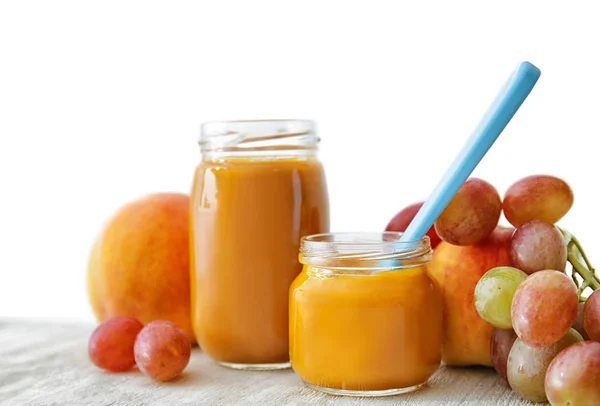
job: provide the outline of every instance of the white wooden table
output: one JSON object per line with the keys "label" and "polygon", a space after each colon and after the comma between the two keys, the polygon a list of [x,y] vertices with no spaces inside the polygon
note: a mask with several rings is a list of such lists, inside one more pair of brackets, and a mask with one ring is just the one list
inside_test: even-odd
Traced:
{"label": "white wooden table", "polygon": [[217,366],[196,348],[193,352],[190,363],[181,377],[170,383],[156,384],[136,370],[119,374],[108,374],[93,366],[87,356],[87,340],[94,326],[88,325],[28,321],[0,319],[0,405],[41,405],[45,406],[96,405],[132,406],[136,405],[278,405],[507,405],[525,405],[530,404],[519,399],[492,370],[480,368],[464,369],[442,368],[422,390],[411,394],[385,398],[348,398],[326,395],[306,388],[292,371],[260,372],[235,371]]}

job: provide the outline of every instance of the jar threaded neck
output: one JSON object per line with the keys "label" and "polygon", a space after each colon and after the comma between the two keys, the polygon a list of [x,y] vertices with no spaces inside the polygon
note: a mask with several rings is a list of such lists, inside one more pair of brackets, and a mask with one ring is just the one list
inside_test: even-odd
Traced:
{"label": "jar threaded neck", "polygon": [[320,140],[317,136],[314,122],[307,120],[250,120],[248,121],[234,121],[208,122],[203,124],[199,143],[203,156],[210,159],[229,157],[259,157],[263,156],[296,157],[312,156],[316,154]]}
{"label": "jar threaded neck", "polygon": [[399,242],[402,233],[394,232],[384,232],[382,233],[336,233],[322,234],[304,237],[301,241],[300,253],[299,258],[301,263],[309,266],[336,269],[348,269],[369,271],[376,270],[392,270],[415,267],[426,264],[431,258],[431,249],[429,236],[417,241]]}

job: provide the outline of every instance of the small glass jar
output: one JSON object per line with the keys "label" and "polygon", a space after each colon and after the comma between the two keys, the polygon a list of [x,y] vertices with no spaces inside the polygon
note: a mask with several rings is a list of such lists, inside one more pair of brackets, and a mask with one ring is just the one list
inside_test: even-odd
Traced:
{"label": "small glass jar", "polygon": [[415,390],[422,386],[439,367],[441,360],[442,326],[442,303],[439,291],[427,274],[426,267],[431,257],[429,237],[413,242],[399,242],[401,233],[386,232],[382,233],[335,233],[309,236],[301,240],[300,261],[305,266],[290,288],[290,355],[293,369],[308,386],[331,394],[357,396],[379,396],[394,395]]}
{"label": "small glass jar", "polygon": [[288,293],[290,285],[302,269],[296,258],[302,236],[329,231],[329,216],[328,195],[323,167],[317,158],[318,141],[313,122],[300,120],[269,120],[263,121],[212,122],[203,124],[200,142],[202,159],[196,170],[190,201],[192,323],[196,339],[205,353],[224,366],[240,369],[276,369],[289,367]]}

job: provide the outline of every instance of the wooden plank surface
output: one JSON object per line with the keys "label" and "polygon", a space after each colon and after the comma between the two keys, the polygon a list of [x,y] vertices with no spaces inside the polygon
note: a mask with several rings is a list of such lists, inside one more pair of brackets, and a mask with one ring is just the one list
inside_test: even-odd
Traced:
{"label": "wooden plank surface", "polygon": [[175,381],[167,384],[155,384],[136,370],[120,374],[105,373],[93,366],[87,356],[87,340],[94,326],[88,325],[10,320],[0,320],[0,405],[93,405],[137,406],[142,405],[332,405],[507,405],[527,405],[532,403],[521,401],[492,370],[480,368],[464,369],[442,368],[422,390],[411,394],[385,398],[348,398],[326,395],[306,388],[292,371],[262,372],[234,371],[214,365],[198,348],[194,349],[191,361],[183,375]]}

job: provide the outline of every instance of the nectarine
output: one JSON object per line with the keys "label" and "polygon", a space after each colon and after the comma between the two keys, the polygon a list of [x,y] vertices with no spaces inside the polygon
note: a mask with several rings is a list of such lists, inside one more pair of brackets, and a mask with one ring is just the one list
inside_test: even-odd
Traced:
{"label": "nectarine", "polygon": [[495,267],[510,265],[510,243],[513,229],[498,227],[491,235],[479,243],[468,246],[456,246],[443,241],[438,246],[428,267],[429,275],[438,285],[443,297],[444,313],[444,332],[442,354],[443,361],[450,366],[475,365],[492,366],[490,351],[490,342],[493,330],[492,326],[480,318],[474,304],[474,290],[481,277],[489,270]]}
{"label": "nectarine", "polygon": [[189,199],[187,195],[172,193],[163,193],[148,196],[125,205],[108,223],[95,243],[88,266],[88,294],[93,311],[100,322],[114,316],[123,316],[134,317],[145,325],[156,319],[173,321],[182,327],[189,337],[193,337],[190,319],[189,230]]}

